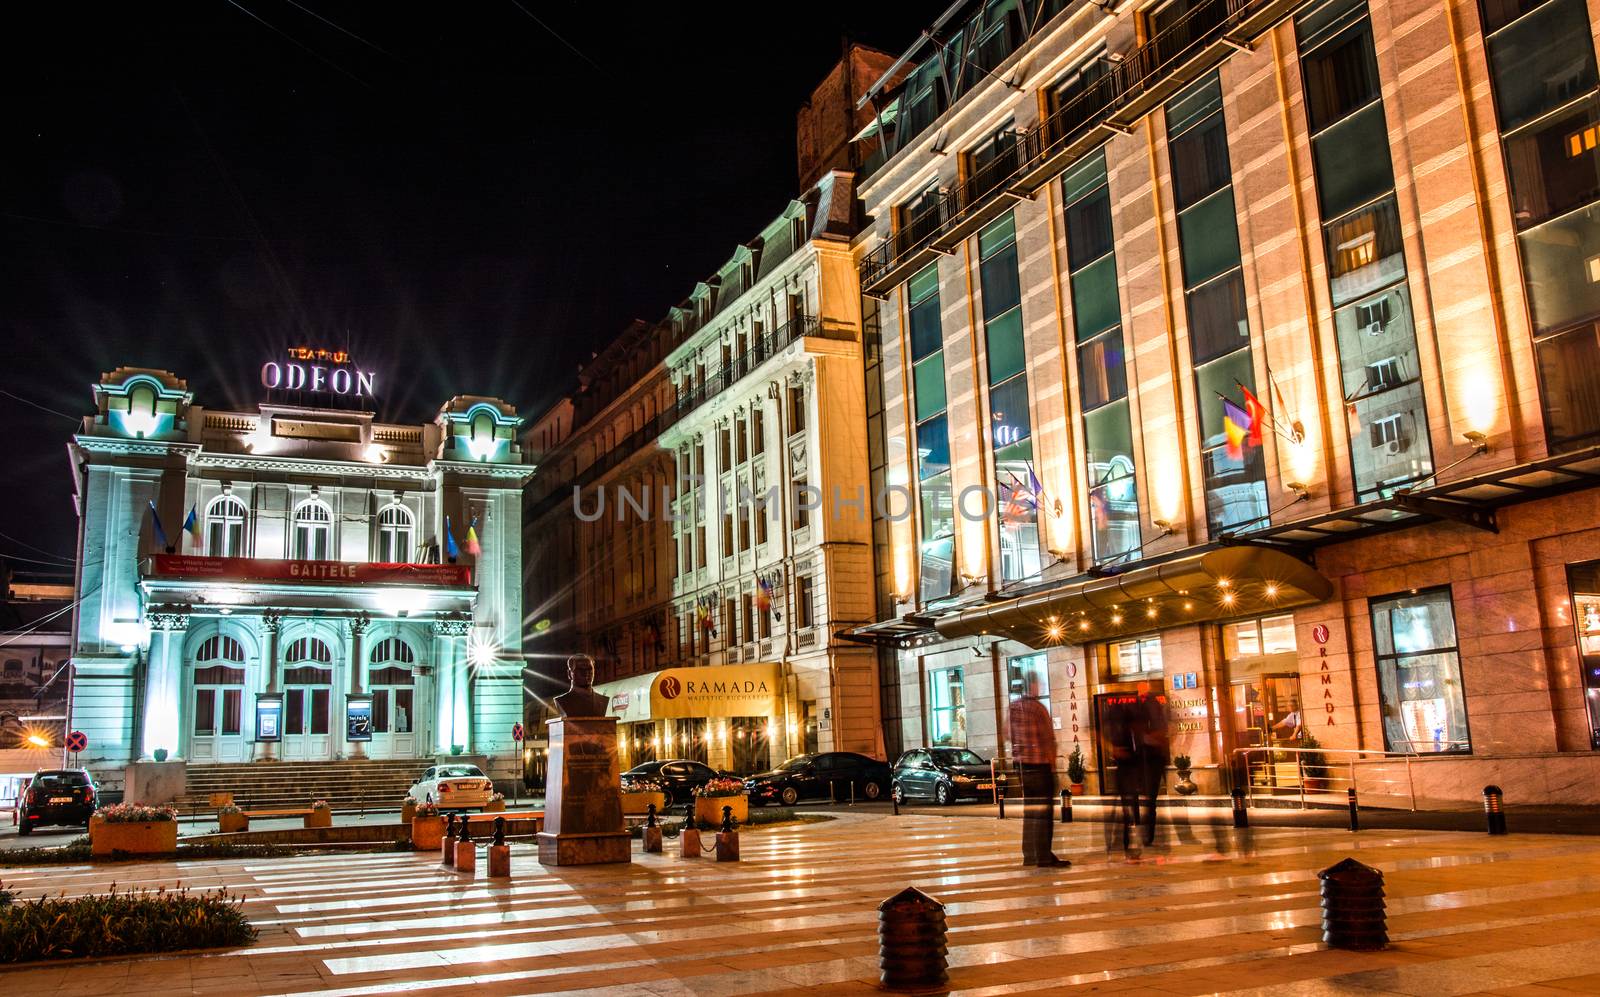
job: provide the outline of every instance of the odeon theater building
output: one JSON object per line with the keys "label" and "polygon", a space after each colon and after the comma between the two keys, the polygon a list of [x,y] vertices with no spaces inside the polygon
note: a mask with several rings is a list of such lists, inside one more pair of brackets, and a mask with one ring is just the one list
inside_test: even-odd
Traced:
{"label": "odeon theater building", "polygon": [[427,425],[394,425],[374,421],[372,376],[331,351],[298,349],[262,368],[264,399],[254,411],[215,411],[196,404],[185,382],[167,371],[122,367],[94,385],[95,410],[69,444],[81,530],[70,722],[90,740],[80,760],[114,791],[135,762],[182,761],[194,766],[473,756],[504,779],[517,771],[513,726],[522,719],[520,497],[527,474],[515,437],[521,421],[511,406],[495,398],[460,396],[447,401]]}

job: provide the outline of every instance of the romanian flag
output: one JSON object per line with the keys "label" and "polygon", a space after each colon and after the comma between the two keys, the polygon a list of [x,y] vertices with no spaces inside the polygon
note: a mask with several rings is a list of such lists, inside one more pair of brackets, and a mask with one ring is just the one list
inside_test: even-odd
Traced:
{"label": "romanian flag", "polygon": [[455,564],[459,556],[459,549],[452,532],[450,519],[447,515],[446,520],[445,538],[446,544],[446,553],[449,563]]}
{"label": "romanian flag", "polygon": [[202,538],[202,531],[197,515],[197,508],[192,505],[183,525],[183,530],[189,534],[193,546],[200,547]]}
{"label": "romanian flag", "polygon": [[173,548],[168,539],[153,500],[148,500],[148,506],[152,520],[153,532],[161,547],[169,553],[173,553]]}
{"label": "romanian flag", "polygon": [[754,605],[758,612],[766,613],[771,609],[772,603],[773,584],[768,578],[759,578],[757,582],[756,591],[754,597]]}
{"label": "romanian flag", "polygon": [[475,557],[481,556],[482,550],[476,531],[477,516],[473,516],[465,540],[465,548],[467,553]]}
{"label": "romanian flag", "polygon": [[1223,398],[1224,418],[1223,428],[1226,441],[1226,454],[1231,460],[1240,461],[1244,459],[1246,445],[1251,438],[1252,428],[1250,414],[1227,398]]}
{"label": "romanian flag", "polygon": [[1262,432],[1267,416],[1267,410],[1249,388],[1241,384],[1240,388],[1243,394],[1247,415],[1250,420],[1248,443],[1253,446],[1262,446]]}

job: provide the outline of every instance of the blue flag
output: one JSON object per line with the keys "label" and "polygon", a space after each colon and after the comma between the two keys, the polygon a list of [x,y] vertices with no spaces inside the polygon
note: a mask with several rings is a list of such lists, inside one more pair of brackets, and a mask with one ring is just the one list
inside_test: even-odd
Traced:
{"label": "blue flag", "polygon": [[458,547],[451,530],[451,524],[449,516],[447,515],[445,536],[447,557],[450,563],[454,563],[458,560],[459,552]]}
{"label": "blue flag", "polygon": [[153,501],[152,499],[148,503],[151,516],[155,535],[159,543],[162,548],[169,551],[172,549]]}

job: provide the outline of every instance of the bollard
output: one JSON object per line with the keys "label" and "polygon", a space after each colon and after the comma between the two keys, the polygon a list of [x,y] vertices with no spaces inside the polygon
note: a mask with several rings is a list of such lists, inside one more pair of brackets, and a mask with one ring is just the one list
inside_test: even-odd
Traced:
{"label": "bollard", "polygon": [[1063,823],[1069,823],[1073,822],[1072,796],[1070,788],[1063,788],[1061,791],[1061,802],[1060,821]]}
{"label": "bollard", "polygon": [[855,801],[855,784],[853,779],[849,783],[849,794],[848,805],[853,806]]}
{"label": "bollard", "polygon": [[456,844],[454,856],[454,867],[457,872],[475,875],[476,861],[476,844],[470,839],[467,818],[463,816],[460,826],[460,836]]}
{"label": "bollard", "polygon": [[1503,793],[1500,787],[1496,785],[1488,785],[1483,788],[1484,806],[1487,824],[1487,833],[1491,835],[1503,835],[1507,833],[1507,826],[1505,814],[1503,808]]}
{"label": "bollard", "polygon": [[447,868],[453,868],[454,862],[455,837],[457,832],[456,825],[456,815],[452,813],[447,815],[447,822],[441,843],[441,865]]}
{"label": "bollard", "polygon": [[494,835],[487,850],[488,866],[488,877],[493,878],[510,878],[510,850],[505,841],[505,818],[497,816],[494,822]]}
{"label": "bollard", "polygon": [[997,801],[998,811],[997,818],[1003,820],[1006,818],[1005,803],[1006,796],[1004,790],[997,785]]}
{"label": "bollard", "polygon": [[734,827],[731,806],[724,806],[722,825],[715,838],[715,845],[716,861],[721,862],[739,862],[739,836]]}
{"label": "bollard", "polygon": [[1359,820],[1357,796],[1355,787],[1352,787],[1347,790],[1347,797],[1349,813],[1349,829],[1353,832],[1359,831]]}
{"label": "bollard", "polygon": [[943,904],[919,890],[909,887],[879,905],[879,929],[881,983],[887,989],[922,990],[941,986],[948,981],[945,909]]}
{"label": "bollard", "polygon": [[642,839],[643,851],[647,853],[661,853],[663,849],[662,832],[656,821],[656,807],[653,802],[647,805],[647,820],[642,832]]}
{"label": "bollard", "polygon": [[1319,873],[1324,943],[1333,948],[1356,950],[1376,950],[1386,947],[1387,941],[1382,872],[1352,859],[1347,858]]}
{"label": "bollard", "polygon": [[1234,828],[1248,828],[1249,824],[1244,791],[1241,787],[1234,787],[1231,792]]}
{"label": "bollard", "polygon": [[700,831],[692,825],[692,817],[685,825],[680,834],[680,841],[681,845],[680,854],[682,858],[697,858],[701,856]]}

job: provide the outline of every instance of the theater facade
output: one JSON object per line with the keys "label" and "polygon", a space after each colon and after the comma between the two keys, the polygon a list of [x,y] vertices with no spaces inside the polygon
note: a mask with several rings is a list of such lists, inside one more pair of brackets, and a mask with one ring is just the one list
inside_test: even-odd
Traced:
{"label": "theater facade", "polygon": [[341,354],[306,348],[262,366],[263,400],[251,411],[209,409],[197,404],[185,381],[166,371],[126,367],[105,374],[94,388],[95,409],[69,444],[79,516],[79,562],[69,724],[89,737],[80,761],[114,789],[132,762],[181,759],[191,765],[478,756],[510,774],[519,756],[512,729],[522,718],[520,500],[527,474],[516,438],[520,420],[512,406],[495,398],[460,396],[447,401],[427,425],[377,423],[372,410],[373,377]]}

